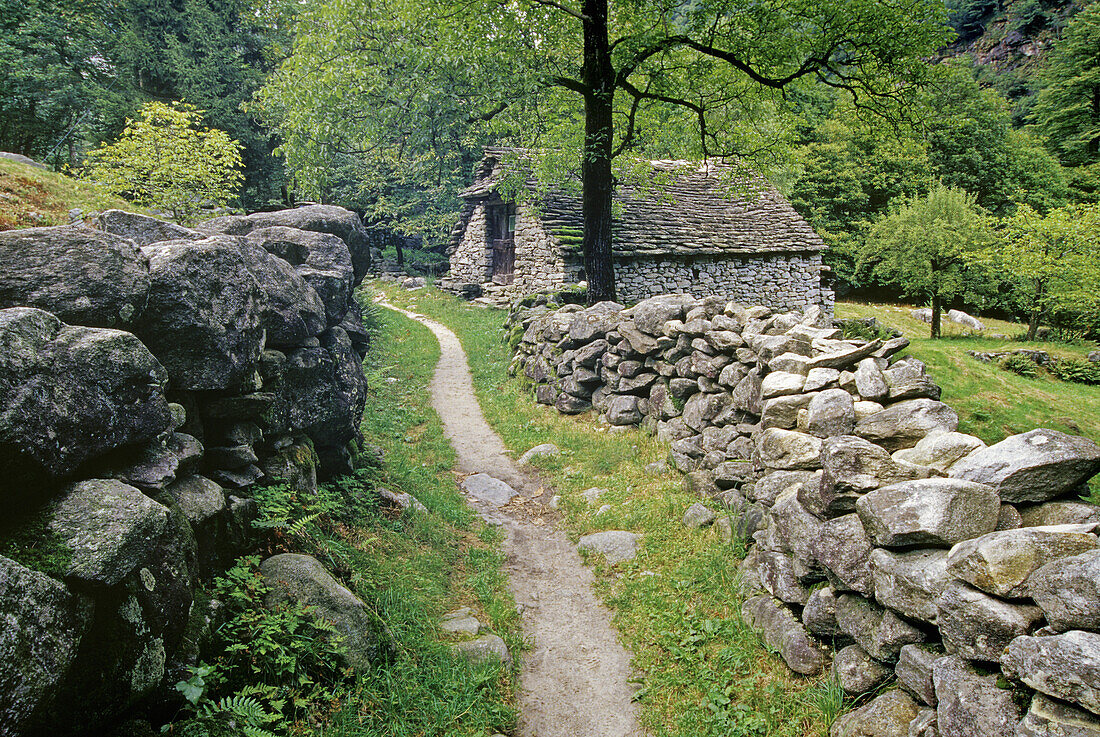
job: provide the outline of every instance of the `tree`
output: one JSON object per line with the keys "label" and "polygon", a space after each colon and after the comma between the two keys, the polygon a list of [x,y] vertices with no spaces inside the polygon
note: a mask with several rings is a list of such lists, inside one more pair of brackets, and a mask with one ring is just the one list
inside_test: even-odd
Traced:
{"label": "tree", "polygon": [[1014,274],[1025,283],[1021,299],[1028,314],[1027,340],[1035,339],[1041,319],[1057,309],[1067,310],[1080,315],[1091,313],[1094,317],[1100,302],[1100,208],[1096,205],[1073,205],[1053,210],[1044,216],[1024,204],[1010,217],[1003,221],[1000,236],[992,246],[973,255],[973,261],[995,267]]}
{"label": "tree", "polygon": [[964,191],[938,184],[924,197],[912,199],[881,220],[872,228],[864,249],[863,259],[872,263],[876,276],[898,287],[903,295],[932,303],[931,338],[940,338],[942,306],[959,294],[964,286],[963,272],[967,265],[966,255],[985,246],[991,241],[991,231],[987,217],[976,204],[976,198]]}
{"label": "tree", "polygon": [[154,102],[141,106],[139,120],[129,120],[125,129],[116,141],[89,153],[87,175],[115,193],[125,196],[140,205],[167,211],[180,223],[190,223],[204,207],[224,206],[235,197],[242,180],[240,146],[223,131],[202,127],[202,111],[177,103],[170,105]]}
{"label": "tree", "polygon": [[[878,0],[784,0],[766,5],[745,0],[705,0],[688,4],[653,0],[612,5],[608,0],[521,0],[517,3],[383,0],[350,13],[347,2],[336,0],[300,25],[294,56],[267,101],[280,109],[288,161],[314,161],[334,148],[374,150],[380,145],[427,144],[426,121],[409,119],[420,109],[447,110],[441,126],[464,138],[465,125],[492,122],[506,110],[516,138],[533,147],[572,150],[580,171],[584,225],[583,247],[590,301],[615,297],[612,257],[612,195],[616,182],[613,161],[626,152],[665,146],[702,157],[722,156],[761,157],[788,135],[792,90],[815,81],[848,91],[862,106],[879,107],[901,100],[925,78],[928,68],[922,57],[948,39],[942,2],[915,0],[901,4]],[[310,89],[331,84],[354,90],[330,115],[318,110]],[[365,79],[334,80],[318,61],[358,57],[355,69],[374,68]],[[398,119],[400,129],[417,131],[396,141],[391,128],[379,132],[377,121]],[[694,144],[668,136],[691,125],[696,135]],[[314,122],[295,131],[300,117]]]}

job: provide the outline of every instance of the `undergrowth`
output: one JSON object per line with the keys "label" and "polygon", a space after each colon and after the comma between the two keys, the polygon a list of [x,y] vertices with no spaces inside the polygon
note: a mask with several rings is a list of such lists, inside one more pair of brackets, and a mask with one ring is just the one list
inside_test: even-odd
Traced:
{"label": "undergrowth", "polygon": [[[439,352],[431,333],[417,323],[367,306],[365,317],[372,328],[372,347],[364,364],[370,387],[362,427],[365,444],[379,449],[362,457],[382,457],[379,465],[364,464],[354,475],[323,484],[316,493],[280,485],[256,491],[263,555],[291,552],[311,554],[364,602],[376,626],[370,668],[355,674],[342,659],[343,638],[311,609],[297,604],[264,606],[270,592],[259,572],[261,556],[246,556],[210,586],[209,592],[223,610],[212,644],[177,687],[189,704],[166,732],[191,737],[292,735],[317,733],[337,737],[483,737],[513,729],[515,672],[498,661],[475,663],[451,651],[451,638],[437,626],[442,613],[468,605],[491,632],[502,636],[514,653],[523,648],[515,605],[507,591],[497,533],[478,519],[458,493],[451,470],[455,458],[428,400],[427,386]],[[428,511],[381,508],[373,489],[380,486],[415,496]]]}
{"label": "undergrowth", "polygon": [[[570,418],[537,404],[519,380],[506,377],[510,358],[502,339],[503,312],[465,303],[432,289],[412,293],[379,284],[395,305],[411,308],[443,322],[457,333],[469,358],[478,398],[486,418],[516,456],[539,443],[552,442],[564,451],[561,456],[537,459],[541,474],[561,496],[562,525],[573,537],[608,528],[642,533],[641,551],[635,560],[609,567],[599,556],[588,557],[597,575],[597,593],[613,609],[615,626],[635,657],[643,724],[654,737],[800,737],[823,734],[842,706],[837,687],[826,678],[808,679],[792,675],[779,658],[769,653],[741,619],[736,569],[745,552],[740,541],[723,542],[715,529],[688,531],[679,522],[686,507],[699,499],[683,491],[678,472],[647,474],[644,466],[667,459],[668,448],[639,430],[611,433],[590,414]],[[596,504],[588,504],[581,492],[593,486],[606,489]],[[598,507],[606,503],[612,508],[597,516]]]}

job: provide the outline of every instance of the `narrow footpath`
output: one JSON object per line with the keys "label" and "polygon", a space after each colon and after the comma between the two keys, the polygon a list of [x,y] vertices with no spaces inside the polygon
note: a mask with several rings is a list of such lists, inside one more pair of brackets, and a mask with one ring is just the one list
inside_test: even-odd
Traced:
{"label": "narrow footpath", "polygon": [[[552,526],[468,496],[468,500],[489,523],[503,527],[506,570],[515,600],[521,609],[524,634],[532,649],[523,655],[519,693],[520,737],[644,737],[632,699],[630,654],[619,642],[610,622],[610,613],[593,594],[594,577],[564,533]],[[381,305],[421,322],[435,334],[442,351],[431,386],[433,406],[444,423],[445,433],[456,452],[458,470],[465,474],[485,473],[506,483],[527,499],[550,499],[535,480],[525,475],[507,454],[504,444],[486,422],[477,401],[466,356],[456,335],[443,324],[380,301]]]}

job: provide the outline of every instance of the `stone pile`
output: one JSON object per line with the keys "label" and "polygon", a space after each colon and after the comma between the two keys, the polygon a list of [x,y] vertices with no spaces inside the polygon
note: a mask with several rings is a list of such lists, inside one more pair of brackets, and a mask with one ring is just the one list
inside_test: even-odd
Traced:
{"label": "stone pile", "polygon": [[1100,735],[1100,508],[1080,501],[1086,483],[1100,468],[1100,448],[1088,440],[1040,428],[991,445],[957,431],[958,419],[918,359],[896,357],[907,345],[905,338],[872,342],[843,340],[827,316],[815,308],[788,314],[672,294],[647,300],[628,310],[610,302],[583,308],[533,304],[510,315],[509,330],[517,351],[511,368],[535,383],[538,400],[568,414],[595,408],[612,425],[642,425],[670,442],[670,458],[685,475],[685,487],[717,499],[731,510],[735,530],[754,542],[742,566],[743,616],[795,672],[813,676],[829,668],[847,694],[865,694],[894,681],[900,686],[835,722],[833,736]]}
{"label": "stone pile", "polygon": [[211,612],[194,597],[198,579],[218,570],[246,546],[256,508],[249,487],[281,480],[309,490],[322,477],[350,470],[349,444],[356,439],[367,388],[360,361],[367,339],[352,291],[369,262],[370,241],[356,215],[340,208],[319,207],[218,219],[191,229],[139,215],[109,210],[94,229],[76,225],[0,232],[0,501],[32,525],[39,519],[62,552],[52,575],[0,557],[0,735],[96,733],[140,702],[169,693],[197,655],[197,633],[210,626]]}

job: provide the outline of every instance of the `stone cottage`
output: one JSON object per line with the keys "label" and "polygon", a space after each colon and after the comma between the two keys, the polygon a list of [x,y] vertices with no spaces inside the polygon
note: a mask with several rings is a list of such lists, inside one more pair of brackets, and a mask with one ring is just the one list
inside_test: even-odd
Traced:
{"label": "stone cottage", "polygon": [[[695,296],[719,295],[746,304],[762,304],[777,309],[792,309],[814,303],[832,311],[833,294],[824,277],[827,270],[822,264],[823,241],[773,186],[757,175],[738,172],[728,166],[677,161],[651,161],[648,182],[620,184],[616,191],[613,243],[618,298],[627,305],[661,293],[689,293]],[[516,159],[507,149],[487,149],[473,184],[461,194],[466,201],[449,243],[450,274],[443,284],[457,291],[475,283],[491,296],[502,298],[573,284],[584,279],[581,245],[583,225],[580,194],[557,186],[539,192],[532,178],[527,179],[528,197],[517,203],[501,197],[501,183]]]}

